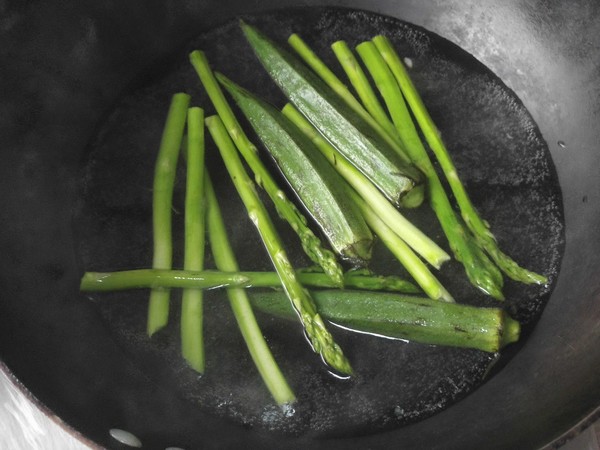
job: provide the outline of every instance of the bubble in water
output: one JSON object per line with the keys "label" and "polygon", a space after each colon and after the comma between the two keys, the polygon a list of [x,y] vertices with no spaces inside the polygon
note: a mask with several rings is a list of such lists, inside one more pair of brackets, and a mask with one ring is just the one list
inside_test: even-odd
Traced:
{"label": "bubble in water", "polygon": [[399,418],[403,417],[405,412],[403,408],[400,406],[396,406],[394,409],[394,415]]}
{"label": "bubble in water", "polygon": [[109,434],[116,440],[121,443],[128,446],[138,448],[142,447],[141,441],[133,434],[127,431],[121,429],[113,428],[109,430]]}
{"label": "bubble in water", "polygon": [[281,408],[283,413],[285,417],[292,417],[296,412],[294,407],[293,404],[289,403],[286,403],[281,406]]}

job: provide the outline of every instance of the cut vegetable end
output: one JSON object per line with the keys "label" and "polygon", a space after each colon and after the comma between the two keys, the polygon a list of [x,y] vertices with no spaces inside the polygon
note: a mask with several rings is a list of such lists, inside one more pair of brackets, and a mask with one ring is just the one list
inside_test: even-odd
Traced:
{"label": "cut vegetable end", "polygon": [[193,290],[187,289],[184,293],[182,304],[181,337],[182,338],[181,347],[182,355],[189,365],[196,371],[200,373],[204,373],[205,363],[205,359],[202,316],[203,303],[202,290]]}
{"label": "cut vegetable end", "polygon": [[147,333],[150,337],[167,325],[169,315],[170,291],[165,289],[153,289],[150,295],[150,299],[148,311],[147,326]]}
{"label": "cut vegetable end", "polygon": [[507,345],[518,341],[520,337],[520,333],[521,327],[519,322],[506,314],[504,314],[504,324],[500,341],[500,349]]}
{"label": "cut vegetable end", "polygon": [[412,188],[400,201],[400,205],[405,208],[415,208],[421,205],[425,198],[425,187],[422,183]]}
{"label": "cut vegetable end", "polygon": [[371,260],[373,247],[373,240],[362,239],[345,248],[342,252],[343,257],[348,261],[353,264],[361,267],[367,265],[370,260]]}

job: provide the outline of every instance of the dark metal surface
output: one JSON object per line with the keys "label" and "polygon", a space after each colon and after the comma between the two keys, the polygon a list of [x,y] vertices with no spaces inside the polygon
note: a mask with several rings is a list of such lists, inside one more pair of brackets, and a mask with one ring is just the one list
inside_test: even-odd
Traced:
{"label": "dark metal surface", "polygon": [[[0,5],[0,74],[2,80],[1,133],[3,145],[0,184],[3,194],[0,270],[0,357],[32,393],[67,422],[102,445],[112,445],[107,429],[117,426],[139,434],[147,448],[197,447],[200,434],[209,438],[202,448],[237,448],[241,440],[253,446],[277,446],[277,436],[247,430],[202,413],[143,374],[111,337],[94,308],[82,306],[77,290],[79,274],[71,217],[86,146],[96,127],[128,87],[141,84],[138,76],[204,29],[221,23],[233,15],[282,6],[275,2],[232,2],[225,8],[204,2],[181,4],[162,3],[26,2]],[[566,227],[566,247],[559,280],[543,315],[523,349],[494,378],[459,403],[430,418],[392,432],[364,437],[353,445],[375,448],[394,445],[410,448],[537,448],[564,432],[600,403],[599,298],[600,220],[600,153],[597,148],[600,77],[599,19],[597,2],[542,2],[522,4],[518,2],[381,2],[343,2],[343,6],[375,10],[422,26],[454,42],[481,61],[517,94],[534,118],[550,148],[562,189]],[[312,441],[312,448],[347,448],[349,441]],[[289,446],[304,445],[290,440]]]}

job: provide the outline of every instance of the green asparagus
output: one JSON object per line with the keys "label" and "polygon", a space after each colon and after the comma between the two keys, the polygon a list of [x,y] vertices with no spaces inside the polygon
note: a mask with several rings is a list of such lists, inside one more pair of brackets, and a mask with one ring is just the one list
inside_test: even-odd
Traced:
{"label": "green asparagus", "polygon": [[307,135],[332,165],[348,183],[377,214],[383,222],[429,263],[437,268],[450,258],[448,254],[403,216],[381,193],[376,187],[325,139],[318,132],[302,114],[292,105],[288,103],[284,107],[282,111],[293,123]]}
{"label": "green asparagus", "polygon": [[[422,143],[403,98],[399,86],[377,48],[371,41],[365,41],[355,48],[369,72],[386,104],[397,133],[400,139],[413,162],[426,176],[430,203],[437,216],[456,259],[462,262],[470,282],[486,293],[497,299],[502,299],[502,276],[498,269],[479,247],[454,211],[433,165]],[[379,102],[372,92],[374,102]]]}
{"label": "green asparagus", "polygon": [[254,184],[245,171],[234,146],[221,119],[217,116],[211,116],[205,120],[210,133],[218,147],[233,182],[248,212],[250,218],[260,235],[275,268],[281,279],[282,286],[299,317],[315,352],[320,354],[324,361],[333,369],[343,374],[350,375],[352,371],[350,364],[326,327],[315,306],[308,292],[300,283],[284,249],[278,234],[264,206],[257,195]]}
{"label": "green asparagus", "polygon": [[[171,210],[176,167],[183,136],[190,97],[182,92],[173,96],[164,128],[155,167],[155,171],[153,187],[153,236],[154,250],[152,267],[156,269],[170,269],[172,264]],[[170,293],[167,289],[157,288],[151,291],[148,310],[147,327],[147,333],[151,336],[166,325],[168,321]]]}
{"label": "green asparagus", "polygon": [[372,41],[379,51],[391,70],[424,136],[437,159],[444,173],[459,206],[464,221],[475,237],[481,247],[485,249],[498,266],[511,278],[521,282],[542,284],[547,282],[547,277],[520,267],[517,263],[499,249],[497,242],[488,225],[480,216],[471,201],[466,190],[459,177],[453,162],[433,121],[401,61],[390,42],[385,36],[376,36]]}
{"label": "green asparagus", "polygon": [[363,106],[356,98],[347,87],[327,66],[302,39],[299,35],[293,34],[288,38],[288,42],[298,55],[343,101],[375,130],[380,137],[388,143],[405,162],[410,162],[410,159],[403,149],[398,143]]}
{"label": "green asparagus", "polygon": [[[207,289],[236,287],[247,288],[270,287],[276,288],[281,287],[281,281],[276,272],[246,271],[223,271],[206,270],[200,271],[145,269],[136,269],[111,272],[85,272],[80,282],[80,290],[85,291],[105,292],[144,288],[190,288]],[[377,275],[359,270],[352,270],[344,273],[344,283],[347,288],[389,291],[404,293],[421,293],[420,289],[411,282],[397,276],[387,276]],[[296,273],[299,282],[307,287],[334,288],[338,286],[324,273],[298,269]]]}
{"label": "green asparagus", "polygon": [[257,135],[276,162],[279,168],[303,205],[313,218],[336,253],[356,265],[366,265],[370,259],[373,242],[373,237],[358,208],[346,195],[345,182],[308,138],[278,110],[218,73],[217,78],[232,96],[253,127]]}
{"label": "green asparagus", "polygon": [[399,205],[404,201],[414,207],[423,200],[422,174],[413,166],[402,159],[373,129],[363,118],[345,104],[332,90],[298,59],[278,46],[252,26],[242,23],[242,30],[262,65],[288,98],[339,151],[368,177],[395,205]]}
{"label": "green asparagus", "polygon": [[[253,360],[265,384],[278,405],[285,405],[295,401],[295,396],[270,351],[258,325],[244,289],[230,287],[227,291],[231,307],[243,337]],[[207,172],[206,176],[207,220],[210,244],[217,268],[221,270],[232,271],[239,271],[237,262],[229,241],[216,195],[209,176]]]}
{"label": "green asparagus", "polygon": [[[452,297],[425,265],[410,248],[397,232],[402,217],[397,210],[390,205],[386,198],[380,198],[381,194],[366,180],[360,181],[361,174],[356,172],[355,168],[341,156],[291,104],[287,104],[283,109],[284,114],[303,131],[314,144],[355,190],[348,188],[348,194],[359,207],[368,224],[413,277],[417,283],[430,298],[446,301],[453,301]],[[415,236],[412,232],[407,236]],[[382,201],[384,206],[378,206]]]}
{"label": "green asparagus", "polygon": [[288,222],[299,237],[303,248],[305,252],[313,262],[320,265],[323,269],[339,286],[343,286],[343,271],[334,254],[323,246],[321,241],[307,225],[307,220],[303,215],[287,197],[266,168],[260,159],[256,148],[247,137],[230,107],[211,69],[205,54],[197,49],[190,54],[190,60],[198,75],[218,114],[225,125],[232,140],[254,173],[257,184],[263,187],[275,206],[279,215]]}
{"label": "green asparagus", "polygon": [[[339,62],[351,83],[357,93],[360,100],[371,117],[380,125],[391,138],[395,138],[397,135],[394,125],[389,119],[384,109],[372,88],[370,83],[355,56],[348,46],[345,41],[338,41],[330,45]],[[407,154],[410,161],[411,157],[398,142],[398,145],[393,148],[398,149],[402,149],[401,155]]]}
{"label": "green asparagus", "polygon": [[[202,108],[193,107],[188,109],[187,124],[187,166],[185,212],[185,237],[184,270],[198,271],[203,269],[205,241],[205,233],[204,166],[204,114]],[[203,330],[203,290],[194,288],[185,288],[182,293],[181,328],[181,347],[182,355],[191,367],[203,374],[205,365]]]}

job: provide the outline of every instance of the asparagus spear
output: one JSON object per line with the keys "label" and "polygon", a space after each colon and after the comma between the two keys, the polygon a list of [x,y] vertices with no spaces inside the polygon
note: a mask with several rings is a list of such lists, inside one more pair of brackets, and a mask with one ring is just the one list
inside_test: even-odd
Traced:
{"label": "asparagus spear", "polygon": [[[510,343],[518,341],[521,325],[500,308],[484,308],[452,303],[437,302],[429,299],[381,292],[340,290],[311,291],[323,317],[333,323],[352,330],[392,338],[405,339],[411,341],[430,344],[472,348],[494,353]],[[259,310],[282,318],[293,319],[294,313],[281,293],[254,291],[250,297],[252,304]]]}
{"label": "asparagus spear", "polygon": [[[204,189],[204,114],[202,108],[193,107],[188,109],[187,124],[187,166],[185,212],[185,237],[184,270],[198,271],[203,269],[204,250],[205,246]],[[205,363],[203,333],[203,290],[195,288],[185,288],[182,293],[181,330],[181,347],[182,355],[191,367],[200,373],[204,372]]]}
{"label": "asparagus spear", "polygon": [[[427,267],[415,254],[402,238],[405,234],[399,232],[403,217],[366,179],[325,140],[300,112],[290,104],[286,104],[282,112],[304,132],[307,136],[354,189],[348,189],[348,194],[360,208],[366,221],[373,231],[379,236],[390,251],[394,254],[423,290],[430,298],[448,301],[453,301],[451,296]],[[413,237],[414,233],[405,233],[409,237]]]}
{"label": "asparagus spear", "polygon": [[265,69],[288,98],[339,151],[358,168],[396,205],[403,205],[417,206],[423,199],[422,174],[411,164],[403,160],[373,129],[363,118],[350,108],[321,80],[299,60],[273,42],[253,27],[242,22],[242,28],[247,40]]}
{"label": "asparagus spear", "polygon": [[234,146],[221,119],[217,116],[211,116],[205,121],[211,135],[220,151],[228,171],[253,223],[260,235],[276,270],[281,279],[281,283],[287,296],[297,312],[309,340],[313,348],[331,368],[343,374],[350,375],[352,371],[350,364],[326,327],[316,308],[308,292],[300,283],[284,249],[278,234],[264,206],[257,195],[254,184],[245,171]]}
{"label": "asparagus spear", "polygon": [[441,264],[449,259],[449,255],[403,216],[381,193],[375,186],[325,139],[318,132],[302,114],[289,103],[282,109],[283,114],[287,117],[301,130],[306,134],[340,174],[370,206],[387,225],[412,248],[428,262],[438,269]]}
{"label": "asparagus spear", "polygon": [[[422,143],[405,103],[399,87],[393,75],[375,45],[370,41],[366,41],[355,47],[375,83],[387,106],[397,133],[406,150],[414,163],[426,176],[430,203],[435,212],[447,238],[450,246],[456,259],[462,262],[469,279],[473,284],[486,293],[497,299],[502,299],[502,276],[498,269],[479,247],[454,211],[433,165]],[[379,103],[372,90],[369,95],[373,97],[370,101]]]}
{"label": "asparagus spear", "polygon": [[[285,405],[295,401],[295,396],[270,351],[257,323],[245,290],[240,288],[228,288],[227,292],[232,310],[252,358],[265,384],[278,405]],[[239,271],[237,262],[229,241],[220,209],[209,175],[206,172],[206,194],[208,206],[207,220],[210,244],[217,268],[221,270],[232,271]]]}
{"label": "asparagus spear", "polygon": [[547,277],[520,267],[517,263],[499,249],[497,242],[488,225],[479,215],[472,203],[459,177],[453,162],[432,119],[429,114],[400,59],[388,39],[383,36],[376,36],[372,41],[377,48],[388,65],[401,89],[402,93],[429,145],[438,160],[460,208],[463,219],[477,240],[480,246],[484,248],[500,268],[511,278],[521,282],[542,284],[547,282]]}
{"label": "asparagus spear", "polygon": [[[397,134],[393,124],[389,119],[384,109],[379,101],[358,61],[348,46],[345,41],[338,41],[330,45],[339,62],[358,95],[360,100],[367,111],[373,118],[385,131],[391,138],[396,138]],[[407,153],[409,160],[412,159],[410,154],[403,151],[402,154]]]}
{"label": "asparagus spear", "polygon": [[217,78],[230,93],[254,129],[257,135],[276,162],[279,168],[303,205],[313,218],[336,253],[353,264],[364,265],[370,260],[372,252],[373,237],[358,208],[347,196],[344,188],[345,182],[308,138],[276,108],[260,99],[222,75],[217,73]]}
{"label": "asparagus spear", "polygon": [[431,272],[427,266],[393,230],[384,222],[380,218],[364,199],[354,192],[350,190],[350,194],[361,210],[365,219],[371,228],[386,246],[405,268],[429,298],[446,302],[455,302],[451,295]]}
{"label": "asparagus spear", "polygon": [[[281,280],[276,272],[271,272],[225,271],[204,270],[200,271],[145,269],[137,269],[112,272],[85,272],[80,282],[80,290],[85,291],[114,291],[143,288],[190,288],[207,289],[237,287],[244,288],[273,287],[281,287]],[[391,291],[405,293],[418,293],[422,291],[412,283],[400,277],[376,275],[359,270],[352,270],[344,273],[344,285],[349,288],[373,290]],[[297,275],[298,281],[305,286],[325,288],[333,288],[338,287],[327,274],[320,272],[313,272],[297,269]]]}
{"label": "asparagus spear", "polygon": [[293,34],[288,38],[288,42],[298,55],[342,100],[364,120],[377,132],[379,136],[387,142],[405,162],[410,162],[410,159],[403,149],[388,131],[371,115],[355,97],[347,87],[326,65],[303,40],[298,34]]}
{"label": "asparagus spear", "polygon": [[275,206],[279,215],[290,224],[292,228],[298,235],[305,252],[313,262],[320,265],[327,274],[341,287],[343,283],[343,271],[333,252],[323,247],[321,240],[316,236],[307,225],[307,220],[279,187],[260,159],[256,148],[247,137],[226,100],[203,52],[197,50],[190,53],[190,60],[198,75],[218,114],[221,118],[236,146],[254,173],[257,183],[264,188]]}
{"label": "asparagus spear", "polygon": [[[188,106],[190,98],[187,94],[179,93],[173,96],[164,128],[155,167],[155,171],[153,187],[153,236],[154,250],[152,267],[156,269],[170,269],[172,264],[171,206],[177,160],[183,136]],[[170,294],[168,290],[157,288],[151,291],[148,310],[147,327],[147,333],[151,336],[166,325],[168,321]]]}

